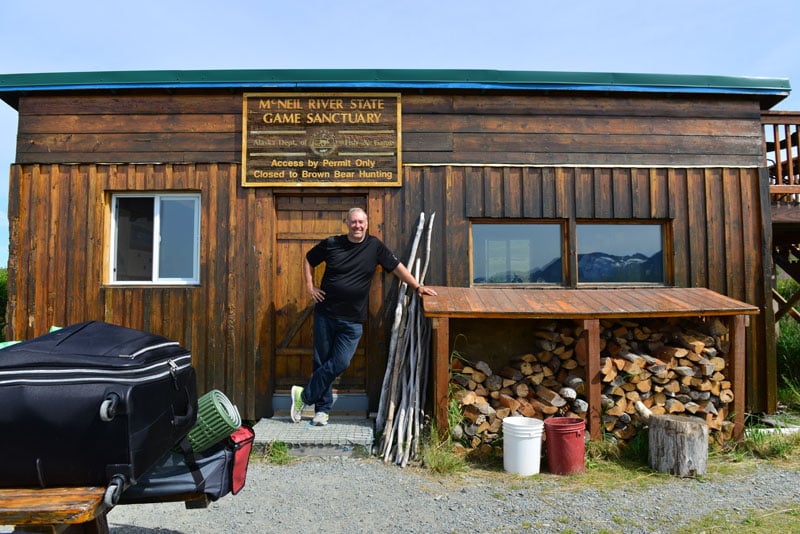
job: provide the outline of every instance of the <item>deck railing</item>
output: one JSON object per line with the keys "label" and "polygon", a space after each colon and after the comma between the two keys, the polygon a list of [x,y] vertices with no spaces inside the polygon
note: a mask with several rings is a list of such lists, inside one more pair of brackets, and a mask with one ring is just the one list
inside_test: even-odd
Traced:
{"label": "deck railing", "polygon": [[764,163],[770,173],[770,194],[773,203],[786,202],[796,203],[800,201],[800,112],[780,111],[767,111],[762,113],[762,121]]}

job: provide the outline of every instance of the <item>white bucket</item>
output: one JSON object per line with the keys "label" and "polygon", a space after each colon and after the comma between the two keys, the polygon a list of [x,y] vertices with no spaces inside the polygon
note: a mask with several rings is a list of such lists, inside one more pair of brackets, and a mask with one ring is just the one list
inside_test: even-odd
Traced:
{"label": "white bucket", "polygon": [[544,422],[540,419],[517,416],[503,418],[503,456],[504,468],[506,472],[527,476],[539,473],[540,468],[542,435],[544,427]]}

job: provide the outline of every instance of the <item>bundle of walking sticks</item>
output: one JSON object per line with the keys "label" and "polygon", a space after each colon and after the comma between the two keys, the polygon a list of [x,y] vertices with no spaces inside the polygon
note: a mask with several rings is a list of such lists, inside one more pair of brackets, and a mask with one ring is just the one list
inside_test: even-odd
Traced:
{"label": "bundle of walking sticks", "polygon": [[[376,432],[381,435],[380,454],[385,462],[393,462],[405,468],[409,460],[415,460],[419,457],[420,438],[423,425],[425,398],[430,355],[430,324],[424,317],[421,300],[414,291],[408,292],[407,284],[401,283],[399,288],[392,329],[387,364],[376,422]],[[407,267],[422,285],[429,265],[431,232],[435,216],[434,212],[426,224],[425,214],[421,212]],[[420,253],[420,243],[425,234],[425,248]]]}

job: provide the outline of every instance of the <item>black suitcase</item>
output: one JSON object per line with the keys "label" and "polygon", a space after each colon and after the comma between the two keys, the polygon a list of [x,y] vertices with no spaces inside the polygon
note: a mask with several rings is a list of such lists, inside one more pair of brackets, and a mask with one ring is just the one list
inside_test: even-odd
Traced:
{"label": "black suitcase", "polygon": [[175,342],[153,334],[96,321],[72,325],[0,350],[0,487],[37,486],[44,487],[90,485],[116,487],[114,500],[188,433],[196,421],[197,409],[196,379],[190,352]]}

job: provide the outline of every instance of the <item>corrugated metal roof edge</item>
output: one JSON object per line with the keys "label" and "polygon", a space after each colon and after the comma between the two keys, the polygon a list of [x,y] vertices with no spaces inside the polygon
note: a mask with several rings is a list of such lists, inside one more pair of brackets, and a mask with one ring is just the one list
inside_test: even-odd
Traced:
{"label": "corrugated metal roof edge", "polygon": [[734,76],[542,71],[463,70],[340,69],[311,70],[286,69],[282,70],[205,70],[115,71],[0,74],[0,97],[40,91],[154,89],[227,88],[278,89],[327,88],[418,89],[514,90],[547,90],[737,94],[761,96],[774,103],[788,96],[791,89],[788,79]]}

